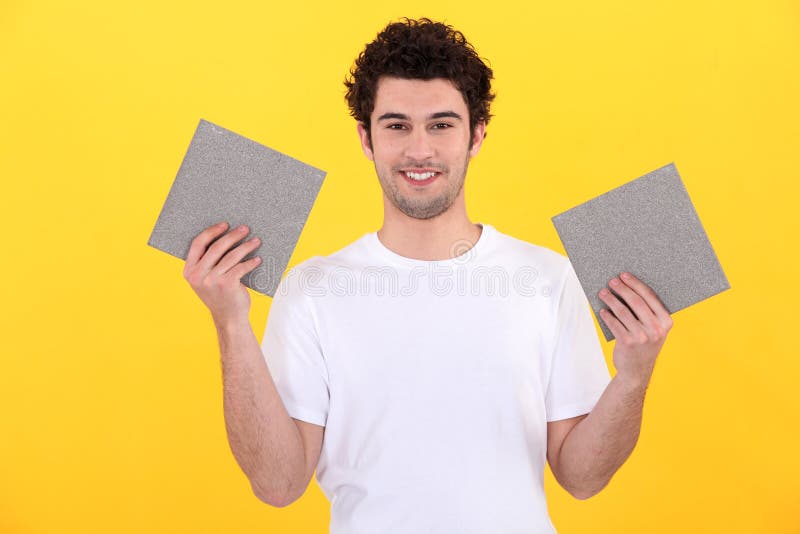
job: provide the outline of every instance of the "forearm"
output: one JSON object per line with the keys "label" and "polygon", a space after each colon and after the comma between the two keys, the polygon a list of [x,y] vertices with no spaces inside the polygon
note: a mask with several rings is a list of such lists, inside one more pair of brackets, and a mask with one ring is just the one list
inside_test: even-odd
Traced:
{"label": "forearm", "polygon": [[571,430],[565,439],[558,455],[558,469],[557,477],[560,483],[578,498],[587,498],[597,493],[606,486],[614,474],[630,455],[637,442],[641,426],[642,412],[647,382],[627,380],[618,374],[611,381],[591,412]]}
{"label": "forearm", "polygon": [[251,483],[254,493],[261,499],[271,504],[280,505],[291,499],[305,472],[305,462],[302,441],[297,427],[288,414],[272,379],[257,340],[248,322],[244,321],[239,324],[216,325],[220,345],[223,379],[224,414],[228,439],[234,456]]}

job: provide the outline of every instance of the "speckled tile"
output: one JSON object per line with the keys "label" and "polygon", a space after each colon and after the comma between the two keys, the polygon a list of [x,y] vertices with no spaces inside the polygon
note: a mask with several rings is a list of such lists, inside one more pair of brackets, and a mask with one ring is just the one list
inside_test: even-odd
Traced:
{"label": "speckled tile", "polygon": [[630,272],[653,288],[669,312],[673,313],[730,288],[729,284],[674,163],[670,163],[556,216],[552,220],[607,341],[615,338],[599,315],[599,309],[607,307],[596,294],[614,277],[625,271]]}
{"label": "speckled tile", "polygon": [[229,231],[242,223],[251,228],[245,239],[259,237],[262,243],[242,260],[258,255],[262,260],[258,267],[242,278],[244,285],[260,293],[273,296],[293,252],[325,177],[325,172],[201,118],[147,244],[153,247],[185,260],[192,240],[205,228],[223,220],[229,223]]}

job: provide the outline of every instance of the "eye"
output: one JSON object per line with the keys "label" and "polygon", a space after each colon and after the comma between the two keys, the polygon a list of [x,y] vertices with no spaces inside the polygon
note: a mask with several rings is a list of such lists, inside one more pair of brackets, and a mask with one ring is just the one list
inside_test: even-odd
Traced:
{"label": "eye", "polygon": [[402,124],[398,123],[393,123],[388,125],[387,124],[387,129],[392,129],[396,130],[403,129],[406,127]]}
{"label": "eye", "polygon": [[434,130],[435,129],[445,129],[450,128],[453,126],[451,124],[447,123],[437,123],[433,125]]}

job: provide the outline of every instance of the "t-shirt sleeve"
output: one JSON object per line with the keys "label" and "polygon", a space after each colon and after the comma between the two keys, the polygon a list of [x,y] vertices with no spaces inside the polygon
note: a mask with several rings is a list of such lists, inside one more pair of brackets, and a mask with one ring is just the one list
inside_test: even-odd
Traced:
{"label": "t-shirt sleeve", "polygon": [[611,379],[591,314],[589,304],[571,263],[567,259],[562,280],[555,317],[554,335],[552,344],[550,376],[547,389],[545,404],[548,422],[570,418],[590,412],[605,389]]}
{"label": "t-shirt sleeve", "polygon": [[325,427],[329,404],[328,371],[319,340],[309,297],[303,294],[302,289],[295,279],[295,273],[291,270],[280,282],[272,301],[261,346],[262,352],[278,392],[290,417]]}

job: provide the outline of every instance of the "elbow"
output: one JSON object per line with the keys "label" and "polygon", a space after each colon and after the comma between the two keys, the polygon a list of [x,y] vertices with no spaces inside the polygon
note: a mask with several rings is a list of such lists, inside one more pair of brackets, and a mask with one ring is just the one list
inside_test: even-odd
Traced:
{"label": "elbow", "polygon": [[560,473],[554,470],[553,473],[561,486],[569,495],[578,500],[586,500],[596,495],[607,485],[608,481],[601,482],[599,481],[592,481],[591,479],[573,478],[570,479],[565,477]]}
{"label": "elbow", "polygon": [[251,486],[254,494],[259,500],[271,506],[278,508],[283,508],[288,506],[297,500],[297,497],[289,496],[287,492],[282,493],[273,491],[268,491],[262,488],[258,485],[251,482]]}
{"label": "elbow", "polygon": [[605,484],[593,487],[588,485],[581,487],[576,487],[568,488],[567,490],[571,496],[578,500],[587,500],[596,495],[608,484]]}
{"label": "elbow", "polygon": [[578,500],[587,500],[597,494],[599,492],[594,492],[583,490],[573,490],[569,492],[571,496]]}
{"label": "elbow", "polygon": [[290,474],[281,472],[263,472],[253,473],[248,477],[254,495],[261,501],[271,506],[278,508],[285,508],[301,498],[304,493],[309,481],[302,481],[302,470],[294,476]]}

